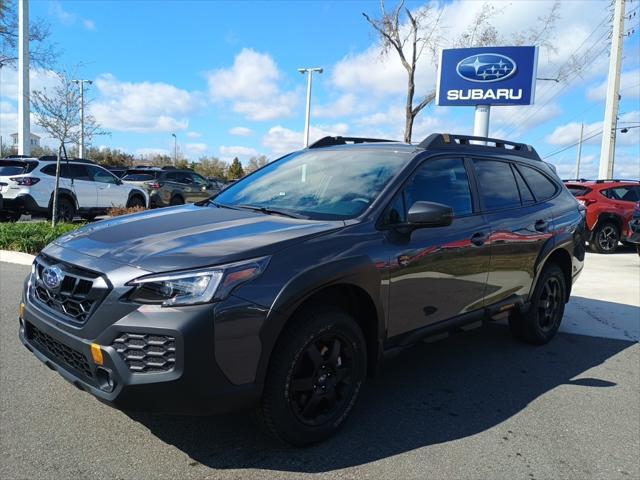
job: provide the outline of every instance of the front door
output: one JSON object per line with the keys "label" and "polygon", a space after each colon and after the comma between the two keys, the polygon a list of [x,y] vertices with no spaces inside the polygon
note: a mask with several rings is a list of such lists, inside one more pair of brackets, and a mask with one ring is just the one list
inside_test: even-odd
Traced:
{"label": "front door", "polygon": [[118,179],[104,168],[89,165],[88,167],[97,190],[98,202],[98,206],[103,208],[122,207],[126,206],[128,199],[128,188],[122,188]]}
{"label": "front door", "polygon": [[[437,158],[425,161],[412,176],[392,203],[383,220],[388,226],[386,237],[391,253],[390,266],[389,337],[400,334],[482,308],[484,303],[484,294],[490,261],[490,251],[487,242],[490,226],[479,212],[472,196],[468,173],[470,165],[461,158]],[[407,232],[394,228],[392,224],[406,222],[406,212],[415,201],[429,201],[448,205],[454,209],[454,218],[450,226],[422,228]]]}

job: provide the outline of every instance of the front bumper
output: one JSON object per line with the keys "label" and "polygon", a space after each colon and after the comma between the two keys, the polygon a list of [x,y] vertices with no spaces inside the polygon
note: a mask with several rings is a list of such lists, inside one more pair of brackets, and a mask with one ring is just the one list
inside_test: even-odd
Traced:
{"label": "front bumper", "polygon": [[[231,382],[217,364],[214,351],[213,307],[205,305],[176,309],[156,309],[152,311],[145,306],[134,310],[102,331],[94,338],[84,338],[82,329],[63,322],[27,294],[20,324],[19,339],[37,358],[77,387],[92,394],[101,401],[119,409],[129,411],[199,415],[221,413],[256,406],[261,392],[260,386],[254,383],[237,385]],[[133,372],[124,355],[118,352],[115,340],[127,334],[172,337],[175,348],[175,361],[168,371]],[[92,342],[100,345],[103,365],[96,365],[91,350]]]}

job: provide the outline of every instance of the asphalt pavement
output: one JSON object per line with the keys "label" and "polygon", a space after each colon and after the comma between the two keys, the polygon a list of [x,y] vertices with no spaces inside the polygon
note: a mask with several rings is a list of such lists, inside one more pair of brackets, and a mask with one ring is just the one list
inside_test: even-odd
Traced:
{"label": "asphalt pavement", "polygon": [[299,450],[281,447],[255,427],[247,413],[205,418],[125,414],[102,404],[88,394],[78,390],[39,362],[21,345],[17,337],[17,307],[22,281],[30,268],[0,262],[0,479],[82,479],[303,478],[319,474],[326,478],[541,479],[640,479],[640,348],[637,341],[640,322],[640,262],[636,253],[627,252],[608,256],[588,255],[586,269],[575,288],[560,335],[544,347],[533,347],[514,342],[504,324],[493,324],[431,344],[422,344],[385,363],[379,376],[368,382],[351,417],[339,434],[321,445]]}

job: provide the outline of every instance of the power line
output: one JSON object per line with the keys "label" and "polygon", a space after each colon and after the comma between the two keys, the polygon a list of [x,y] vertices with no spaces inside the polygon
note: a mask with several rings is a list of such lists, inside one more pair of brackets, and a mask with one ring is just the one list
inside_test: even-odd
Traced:
{"label": "power line", "polygon": [[[580,141],[579,141],[560,149],[542,157],[545,161],[546,159],[561,153],[567,150],[576,146],[581,143]],[[602,134],[601,130],[593,134],[582,139],[582,144],[583,143],[592,138],[594,138]],[[625,129],[628,130],[636,128],[640,128],[640,124],[639,126],[621,127],[615,129],[617,130],[621,130]]]}

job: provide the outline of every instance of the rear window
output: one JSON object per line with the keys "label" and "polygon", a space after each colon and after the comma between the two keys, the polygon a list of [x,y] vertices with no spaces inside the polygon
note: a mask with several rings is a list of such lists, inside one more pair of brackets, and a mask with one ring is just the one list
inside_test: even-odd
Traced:
{"label": "rear window", "polygon": [[128,170],[127,170],[125,175],[123,179],[128,177],[132,175],[144,175],[148,177],[144,180],[154,179],[157,179],[162,172],[158,171],[151,170],[145,169],[135,170],[137,169],[130,169]]}
{"label": "rear window", "polygon": [[35,165],[27,162],[9,161],[0,161],[0,176],[22,175],[28,173],[34,169]]}
{"label": "rear window", "polygon": [[155,179],[153,175],[148,173],[142,174],[137,174],[133,173],[135,174],[129,174],[125,175],[122,179],[125,181],[150,181]]}
{"label": "rear window", "polygon": [[578,197],[583,196],[587,194],[592,190],[586,187],[574,185],[567,185],[567,188],[574,197]]}

